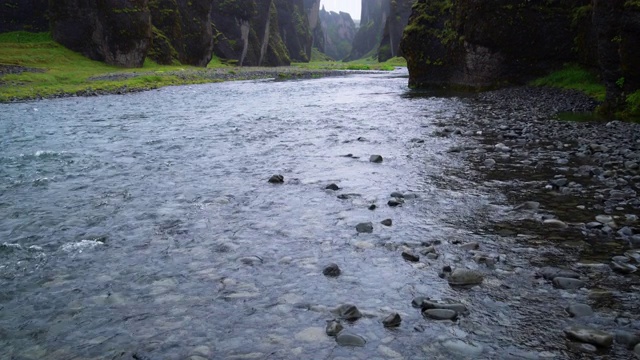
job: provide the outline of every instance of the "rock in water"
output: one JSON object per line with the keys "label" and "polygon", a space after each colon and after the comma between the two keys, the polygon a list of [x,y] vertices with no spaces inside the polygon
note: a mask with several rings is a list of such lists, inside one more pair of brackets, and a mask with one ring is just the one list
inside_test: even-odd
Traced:
{"label": "rock in water", "polygon": [[436,320],[454,320],[456,319],[458,315],[456,311],[448,309],[429,309],[423,311],[423,315],[426,317]]}
{"label": "rock in water", "polygon": [[392,226],[392,219],[386,219],[381,221],[381,224],[388,227]]}
{"label": "rock in water", "polygon": [[282,184],[284,181],[284,177],[281,175],[274,175],[269,178],[268,182],[274,184]]}
{"label": "rock in water", "polygon": [[403,203],[402,199],[398,198],[395,198],[388,201],[388,205],[391,207],[396,207],[402,205]]}
{"label": "rock in water", "polygon": [[573,278],[578,279],[581,275],[576,272],[571,270],[552,267],[543,267],[538,273],[543,276],[545,280],[552,280],[557,277],[569,278]]}
{"label": "rock in water", "polygon": [[360,223],[356,225],[356,231],[359,233],[372,233],[373,231],[373,224],[370,222],[366,222],[368,223]]}
{"label": "rock in water", "polygon": [[634,352],[637,358],[638,357],[640,360],[640,344],[637,344],[634,349]]}
{"label": "rock in water", "polygon": [[583,281],[578,279],[570,278],[557,277],[553,279],[553,283],[555,287],[562,289],[579,289],[586,286],[586,283]]}
{"label": "rock in water", "polygon": [[350,321],[354,321],[362,317],[361,313],[355,305],[349,304],[343,304],[338,307],[333,311],[341,318]]}
{"label": "rock in water", "polygon": [[340,332],[336,337],[336,341],[339,345],[344,346],[354,346],[361,347],[365,345],[366,341],[363,337],[345,330]]}
{"label": "rock in water", "polygon": [[483,282],[483,276],[479,273],[472,270],[464,269],[456,269],[449,275],[448,280],[450,286],[463,286],[478,285]]}
{"label": "rock in water", "polygon": [[613,343],[613,335],[599,330],[583,326],[570,326],[572,327],[564,328],[564,332],[568,338],[574,340],[591,344],[601,347],[610,347]]}
{"label": "rock in water", "polygon": [[594,313],[590,306],[583,304],[573,304],[564,309],[573,317],[579,317],[590,316]]}
{"label": "rock in water", "polygon": [[383,160],[382,156],[378,155],[371,155],[369,161],[375,163],[379,163],[383,162]]}
{"label": "rock in water", "polygon": [[411,262],[418,262],[420,258],[418,255],[408,251],[403,251],[401,255],[402,255],[403,259],[404,259]]}
{"label": "rock in water", "polygon": [[333,263],[329,263],[323,270],[323,274],[326,276],[331,277],[336,277],[340,275],[341,271],[337,264]]}
{"label": "rock in water", "polygon": [[385,318],[382,322],[385,328],[386,327],[398,327],[401,323],[402,319],[398,313],[393,313]]}
{"label": "rock in water", "polygon": [[327,321],[326,330],[326,334],[333,337],[339,334],[343,329],[343,327],[339,321],[333,320],[329,320]]}
{"label": "rock in water", "polygon": [[330,190],[336,191],[341,189],[340,188],[340,187],[334,183],[330,184],[325,187],[325,189]]}

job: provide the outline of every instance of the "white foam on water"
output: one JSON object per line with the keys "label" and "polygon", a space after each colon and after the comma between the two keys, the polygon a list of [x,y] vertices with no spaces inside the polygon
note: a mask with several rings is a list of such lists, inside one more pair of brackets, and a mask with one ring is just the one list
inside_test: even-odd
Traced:
{"label": "white foam on water", "polygon": [[19,244],[15,243],[7,243],[5,242],[0,246],[8,248],[13,249],[21,250],[22,248],[23,247]]}
{"label": "white foam on water", "polygon": [[81,240],[80,242],[66,243],[61,246],[60,250],[67,252],[77,252],[81,253],[82,251],[87,250],[94,249],[95,247],[105,245],[102,242],[94,240]]}

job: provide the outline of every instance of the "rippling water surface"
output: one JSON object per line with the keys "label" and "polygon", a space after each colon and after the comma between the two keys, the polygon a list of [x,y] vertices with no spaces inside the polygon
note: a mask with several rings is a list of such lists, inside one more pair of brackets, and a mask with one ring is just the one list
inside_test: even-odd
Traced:
{"label": "rippling water surface", "polygon": [[[466,106],[464,100],[416,94],[407,89],[406,73],[399,72],[297,81],[234,82],[173,88],[130,95],[63,99],[0,105],[0,245],[0,357],[11,359],[144,359],[229,358],[284,359],[431,357],[452,358],[433,344],[446,338],[466,337],[466,331],[454,325],[428,322],[409,304],[416,295],[465,300],[436,275],[439,263],[404,263],[397,250],[399,245],[474,237],[456,225],[471,217],[481,218],[489,211],[491,196],[457,176],[463,167],[446,152],[452,139],[429,136],[438,122],[453,117]],[[324,333],[325,321],[334,318],[329,310],[343,303],[357,304],[366,317],[346,326],[368,340],[364,348],[340,347]],[[397,209],[386,206],[390,193],[396,191],[418,195]],[[400,312],[404,324],[396,330],[385,330],[379,321],[391,312]],[[334,279],[321,275],[324,264],[337,262],[344,274]],[[374,234],[356,234],[355,224],[372,221]],[[272,174],[283,174],[286,183],[277,186],[266,182]],[[368,162],[371,154],[383,155],[383,164]],[[331,182],[343,188],[336,192],[324,189]],[[391,228],[379,224],[385,218],[394,219]]]}

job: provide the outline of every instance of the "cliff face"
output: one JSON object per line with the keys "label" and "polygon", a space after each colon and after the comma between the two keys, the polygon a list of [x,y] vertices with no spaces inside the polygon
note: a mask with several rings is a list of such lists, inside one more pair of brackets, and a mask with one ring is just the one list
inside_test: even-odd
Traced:
{"label": "cliff face", "polygon": [[49,31],[48,6],[48,0],[0,0],[0,33],[15,31],[25,31],[40,32]]}
{"label": "cliff face", "polygon": [[343,12],[338,13],[334,12],[328,12],[323,8],[320,12],[320,20],[324,37],[324,53],[334,59],[339,60],[343,59],[351,53],[353,43],[356,32],[355,24],[350,15]]}
{"label": "cliff face", "polygon": [[308,47],[310,48],[316,47],[319,51],[324,52],[324,48],[325,38],[320,18],[320,0],[304,0],[305,11],[306,11],[308,18],[309,28],[311,32],[311,42]]}
{"label": "cliff face", "polygon": [[49,6],[52,36],[59,43],[92,59],[123,67],[140,67],[143,63],[150,43],[151,35],[150,15],[147,0],[50,0]]}
{"label": "cliff face", "polygon": [[494,87],[506,83],[520,83],[559,67],[568,62],[580,62],[586,65],[600,66],[607,88],[607,102],[616,107],[620,104],[621,94],[638,88],[639,52],[637,42],[640,37],[640,5],[634,5],[636,1],[620,0],[550,0],[543,3],[524,0],[496,0],[492,1],[464,0],[453,2],[446,0],[418,0],[414,6],[410,19],[403,36],[401,47],[410,71],[410,86],[466,87],[471,88]]}
{"label": "cliff face", "polygon": [[389,16],[388,16],[385,24],[381,42],[378,51],[378,61],[383,62],[393,57],[402,56],[402,53],[400,47],[400,42],[405,27],[411,14],[412,6],[415,0],[391,0],[389,7]]}
{"label": "cliff face", "polygon": [[380,44],[384,28],[389,11],[390,0],[362,0],[362,5],[360,27],[355,35],[350,54],[344,61],[349,61],[359,59],[370,53],[375,52]]}

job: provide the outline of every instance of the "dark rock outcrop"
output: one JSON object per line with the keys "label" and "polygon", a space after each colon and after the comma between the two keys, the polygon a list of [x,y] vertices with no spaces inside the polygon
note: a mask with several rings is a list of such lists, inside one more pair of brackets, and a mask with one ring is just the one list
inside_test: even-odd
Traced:
{"label": "dark rock outcrop", "polygon": [[274,4],[277,11],[279,35],[285,46],[291,60],[298,62],[309,62],[311,55],[311,45],[313,41],[310,29],[309,19],[304,6],[303,0],[275,0]]}
{"label": "dark rock outcrop", "polygon": [[381,41],[384,28],[389,11],[389,0],[363,0],[362,5],[360,22],[360,26],[354,38],[351,52],[344,61],[350,61],[362,58],[366,56],[375,54]]}
{"label": "dark rock outcrop", "polygon": [[49,31],[48,6],[48,0],[0,0],[0,33],[15,31],[23,31],[40,32]]}
{"label": "dark rock outcrop", "polygon": [[389,13],[384,28],[381,42],[378,51],[378,59],[381,63],[393,57],[402,56],[400,48],[400,44],[405,26],[407,25],[411,12],[412,6],[415,0],[393,0],[390,2]]}
{"label": "dark rock outcrop", "polygon": [[325,52],[325,37],[323,32],[323,28],[320,17],[320,0],[304,0],[305,10],[308,16],[309,28],[311,32],[311,42],[309,45],[310,48],[317,48],[321,52]]}
{"label": "dark rock outcrop", "polygon": [[355,24],[350,15],[350,14],[342,12],[338,13],[334,12],[327,12],[323,7],[320,13],[321,26],[324,37],[324,53],[335,60],[341,60],[350,54],[352,48],[352,44],[356,33],[356,29]]}
{"label": "dark rock outcrop", "polygon": [[561,67],[567,62],[578,63],[599,70],[607,90],[606,101],[602,109],[607,112],[621,109],[628,94],[638,90],[640,86],[640,49],[637,45],[640,35],[640,2],[624,0],[553,0],[542,2],[519,0],[498,0],[494,1],[466,0],[453,2],[445,0],[418,0],[413,8],[409,23],[404,32],[401,47],[404,56],[407,60],[410,74],[410,85],[416,87],[436,87],[483,88],[522,83]]}
{"label": "dark rock outcrop", "polygon": [[49,6],[52,36],[57,42],[94,60],[102,61],[113,65],[127,67],[142,67],[151,39],[152,30],[148,5],[148,0],[50,0]]}

